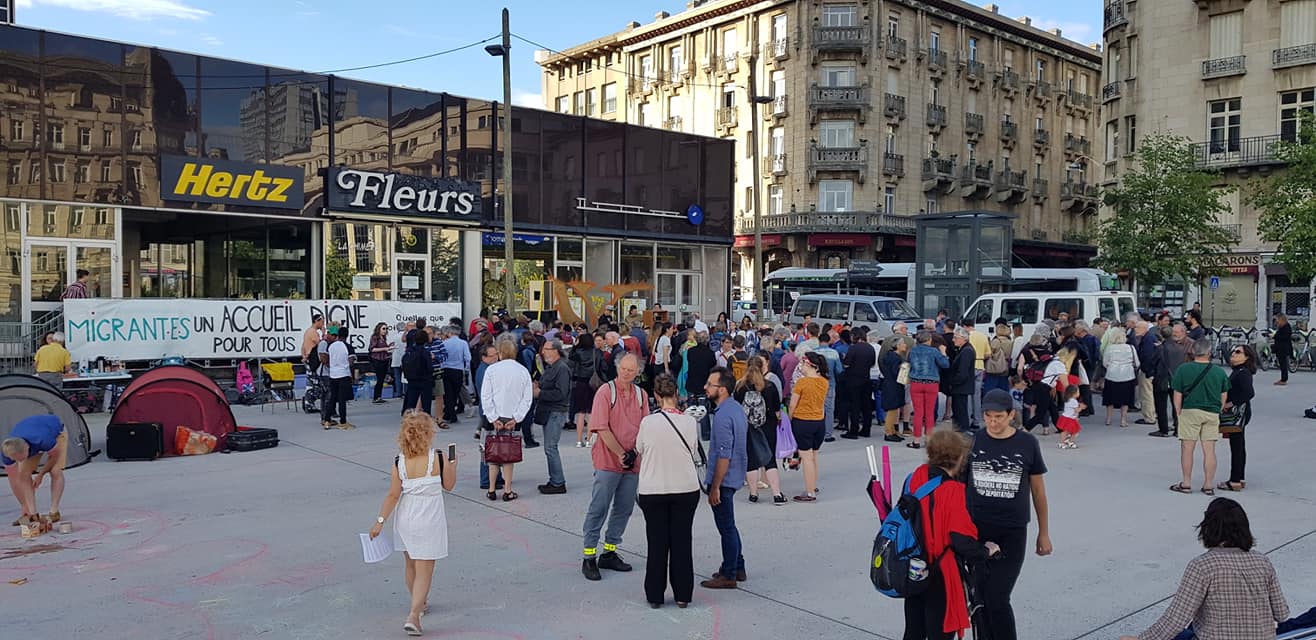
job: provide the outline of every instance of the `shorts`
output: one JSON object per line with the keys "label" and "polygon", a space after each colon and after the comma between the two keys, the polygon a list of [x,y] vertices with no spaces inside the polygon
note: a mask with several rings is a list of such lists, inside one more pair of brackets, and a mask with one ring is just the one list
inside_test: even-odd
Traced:
{"label": "shorts", "polygon": [[1057,428],[1061,431],[1068,434],[1076,435],[1082,430],[1081,425],[1077,419],[1065,416],[1061,416],[1057,423]]}
{"label": "shorts", "polygon": [[433,381],[433,397],[440,400],[444,395],[444,383],[443,374],[441,370],[434,372]]}
{"label": "shorts", "polygon": [[811,420],[797,419],[791,421],[792,432],[796,440],[797,448],[803,451],[820,449],[826,434],[825,420]]}
{"label": "shorts", "polygon": [[[64,470],[67,462],[67,428],[57,436],[55,447],[44,454],[50,461],[49,469]],[[42,455],[32,455],[19,464],[19,473],[26,476],[30,476],[38,471]]]}
{"label": "shorts", "polygon": [[1218,441],[1221,437],[1218,412],[1212,412],[1196,409],[1184,409],[1179,417],[1178,432],[1178,438],[1182,441]]}

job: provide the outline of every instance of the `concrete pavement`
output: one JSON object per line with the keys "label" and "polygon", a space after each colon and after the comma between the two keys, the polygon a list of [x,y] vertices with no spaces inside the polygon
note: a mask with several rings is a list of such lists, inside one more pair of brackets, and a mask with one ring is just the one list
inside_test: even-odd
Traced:
{"label": "concrete pavement", "polygon": [[[368,530],[382,500],[396,447],[397,404],[374,405],[359,401],[348,407],[356,431],[323,431],[317,417],[283,409],[235,408],[240,424],[278,427],[284,443],[272,450],[141,462],[110,462],[103,457],[70,472],[63,513],[77,531],[23,542],[16,527],[0,529],[0,601],[5,602],[4,638],[59,638],[95,634],[99,638],[399,638],[407,607],[400,555],[376,565],[362,564],[356,534]],[[459,486],[447,499],[451,555],[437,566],[426,635],[447,638],[541,638],[730,639],[772,636],[838,639],[899,638],[903,627],[901,603],[876,594],[867,578],[867,559],[878,521],[863,490],[868,474],[862,441],[828,444],[821,452],[820,501],[779,507],[735,497],[750,579],[737,591],[696,590],[692,608],[649,610],[643,597],[644,521],[637,507],[621,552],[638,570],[627,575],[605,571],[602,583],[586,582],[580,574],[580,530],[591,478],[588,450],[575,448],[570,431],[562,439],[569,494],[542,497],[534,489],[547,478],[542,449],[529,449],[515,473],[519,502],[488,502],[477,487],[473,422],[468,419],[437,436],[434,445],[459,444]],[[1188,560],[1202,551],[1193,528],[1210,498],[1167,491],[1179,475],[1177,443],[1145,436],[1146,427],[1105,428],[1100,415],[1085,420],[1077,451],[1057,451],[1055,435],[1043,438],[1055,555],[1028,558],[1014,597],[1022,639],[1112,638],[1141,631],[1164,607]],[[1261,550],[1270,551],[1294,614],[1316,605],[1316,492],[1310,463],[1316,424],[1300,415],[1316,398],[1316,373],[1299,373],[1288,388],[1273,387],[1274,372],[1258,374],[1254,422],[1249,428],[1249,490],[1233,496],[1246,506]],[[709,509],[702,504],[695,523],[696,569],[705,577],[716,568],[720,549]],[[899,478],[921,460],[920,453],[898,446],[891,451]],[[788,471],[782,480],[788,496],[802,491],[802,475]],[[105,414],[89,419],[97,448],[103,448]],[[0,520],[17,517],[13,499],[0,499]],[[1228,471],[1228,445],[1221,442],[1219,482]]]}

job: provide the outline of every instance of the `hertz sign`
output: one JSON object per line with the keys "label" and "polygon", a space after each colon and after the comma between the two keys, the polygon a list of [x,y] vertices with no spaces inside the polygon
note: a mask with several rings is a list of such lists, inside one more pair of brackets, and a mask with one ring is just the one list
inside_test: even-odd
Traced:
{"label": "hertz sign", "polygon": [[291,209],[301,209],[305,203],[301,169],[294,167],[256,164],[213,159],[162,155],[161,186],[162,200]]}

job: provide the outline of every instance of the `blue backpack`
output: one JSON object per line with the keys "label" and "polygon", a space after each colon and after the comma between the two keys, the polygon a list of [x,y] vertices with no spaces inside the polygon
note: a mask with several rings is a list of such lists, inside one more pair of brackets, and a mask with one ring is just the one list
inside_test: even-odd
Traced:
{"label": "blue backpack", "polygon": [[[906,478],[901,496],[894,507],[884,520],[873,546],[870,579],[878,591],[892,598],[907,598],[921,595],[926,591],[931,573],[940,558],[929,560],[923,538],[923,531],[921,501],[933,493],[941,484],[942,477],[931,478],[915,492],[910,494],[911,475]],[[932,513],[932,504],[930,500],[928,512]]]}

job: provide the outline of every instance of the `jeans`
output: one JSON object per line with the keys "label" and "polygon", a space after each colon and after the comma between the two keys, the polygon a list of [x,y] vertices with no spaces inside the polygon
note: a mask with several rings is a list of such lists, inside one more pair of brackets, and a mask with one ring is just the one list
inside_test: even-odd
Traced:
{"label": "jeans", "polygon": [[433,393],[433,385],[429,382],[423,382],[409,381],[406,386],[404,401],[400,413],[404,414],[411,409],[418,409],[422,412],[428,414],[434,402]]}
{"label": "jeans", "polygon": [[565,481],[559,449],[559,443],[567,418],[567,413],[563,411],[555,411],[550,413],[544,426],[543,441],[543,447],[546,458],[549,477],[548,483],[554,486],[565,486]]}
{"label": "jeans", "polygon": [[969,406],[970,420],[973,426],[976,427],[984,422],[981,410],[981,401],[983,393],[984,381],[984,370],[977,370],[975,373],[975,392],[970,398]]}
{"label": "jeans", "polygon": [[857,383],[848,383],[844,390],[844,397],[848,398],[848,434],[857,434],[866,436],[870,434],[873,420],[872,389],[868,380],[863,380]]}
{"label": "jeans", "polygon": [[1000,528],[988,525],[978,525],[978,540],[996,542],[1001,548],[1001,557],[985,562],[978,588],[984,602],[980,614],[984,637],[994,640],[1017,640],[1016,622],[1010,599],[1028,550],[1027,545],[1028,532],[1027,527]]}
{"label": "jeans", "polygon": [[939,384],[935,382],[929,382],[911,381],[911,392],[913,403],[913,432],[916,439],[932,433],[935,427]]}
{"label": "jeans", "polygon": [[985,374],[983,378],[982,389],[983,394],[997,389],[1009,392],[1010,388],[1008,374]]}
{"label": "jeans", "polygon": [[391,367],[391,373],[393,377],[393,382],[392,389],[394,398],[403,398],[405,391],[403,383],[403,378],[400,365],[397,367]]}
{"label": "jeans", "polygon": [[[585,518],[583,530],[585,557],[593,557],[606,519],[607,529],[604,535],[605,551],[613,551],[617,545],[621,543],[629,519],[634,509],[638,484],[638,474],[617,472],[602,470],[595,470],[591,498]],[[601,442],[596,446],[603,446]]]}
{"label": "jeans", "polygon": [[825,400],[825,409],[824,423],[827,435],[830,436],[832,430],[835,424],[835,409],[837,393],[837,384],[835,380],[828,380],[828,391]]}
{"label": "jeans", "polygon": [[742,552],[742,541],[734,518],[734,496],[736,489],[722,485],[720,489],[720,503],[712,508],[715,523],[720,535],[723,558],[718,573],[727,578],[735,579],[737,572],[745,570],[745,564]]}
{"label": "jeans", "polygon": [[686,493],[638,495],[637,502],[644,514],[648,546],[648,553],[644,586],[647,601],[651,603],[664,603],[669,575],[674,599],[678,602],[691,602],[694,582],[692,547],[692,529],[693,521],[701,495],[698,490]]}
{"label": "jeans", "polygon": [[885,411],[882,407],[881,392],[881,379],[870,379],[870,396],[869,400],[872,404],[872,414],[874,418],[880,422],[885,422]]}
{"label": "jeans", "polygon": [[464,371],[460,369],[441,369],[444,389],[444,401],[443,420],[455,422],[458,418],[458,408],[464,382]]}
{"label": "jeans", "polygon": [[517,426],[522,436],[524,444],[528,445],[534,441],[534,416],[537,410],[537,400],[532,400],[531,408],[527,413],[524,419],[519,422]]}
{"label": "jeans", "polygon": [[373,400],[379,400],[382,398],[382,394],[389,368],[389,360],[371,360],[373,372],[375,373],[376,379],[373,391]]}

